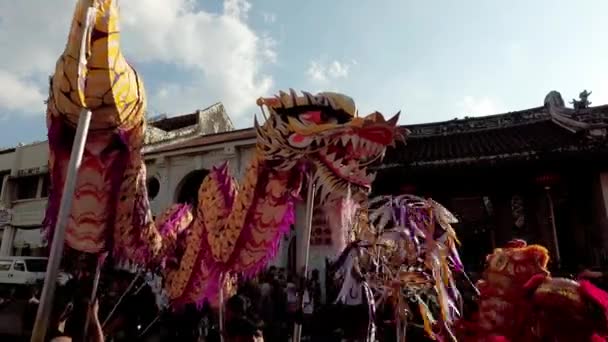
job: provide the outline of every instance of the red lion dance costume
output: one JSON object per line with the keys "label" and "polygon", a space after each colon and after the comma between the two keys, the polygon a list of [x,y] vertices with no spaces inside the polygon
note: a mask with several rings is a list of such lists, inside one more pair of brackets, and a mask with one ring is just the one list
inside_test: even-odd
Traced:
{"label": "red lion dance costume", "polygon": [[480,294],[478,301],[478,310],[471,321],[461,321],[457,328],[458,341],[471,342],[527,342],[531,341],[580,342],[601,342],[608,341],[608,294],[584,280],[578,282],[573,280],[562,278],[552,278],[547,268],[549,258],[547,249],[538,245],[528,245],[522,240],[511,241],[505,248],[499,248],[487,257],[483,278],[478,283]]}

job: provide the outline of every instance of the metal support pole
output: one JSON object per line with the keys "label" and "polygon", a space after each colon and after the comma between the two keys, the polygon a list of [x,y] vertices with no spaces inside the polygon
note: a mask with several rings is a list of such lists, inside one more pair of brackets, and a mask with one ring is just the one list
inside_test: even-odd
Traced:
{"label": "metal support pole", "polygon": [[47,269],[45,275],[44,285],[33,331],[31,342],[43,342],[45,338],[51,311],[53,304],[56,285],[58,277],[59,268],[64,248],[65,232],[72,206],[78,171],[81,163],[91,118],[91,112],[87,110],[83,110],[80,115],[73,144],[65,182],[56,225],[54,232]]}
{"label": "metal support pole", "polygon": [[84,329],[83,338],[87,338],[88,331],[91,315],[91,309],[97,299],[97,295],[98,287],[100,279],[101,271],[106,258],[107,252],[99,256],[97,260],[97,263],[90,296],[89,305],[86,316],[85,324]]}
{"label": "metal support pole", "polygon": [[[138,271],[137,273],[127,288],[122,294],[110,312],[104,320],[102,324],[102,328],[105,327],[117,309],[124,299],[131,291],[140,277],[141,275],[141,271]],[[145,286],[145,281],[144,284]]]}
{"label": "metal support pole", "polygon": [[161,312],[145,327],[139,335],[138,337],[140,338],[144,337],[144,336],[152,326],[160,320],[162,313],[163,312]]}
{"label": "metal support pole", "polygon": [[[304,280],[304,285],[305,287],[307,275],[310,245],[311,231],[312,220],[313,214],[314,204],[314,200],[316,185],[312,182],[308,184],[306,203],[305,220],[303,235],[306,242],[304,246],[303,274]],[[301,338],[302,329],[302,325],[296,323],[294,326],[293,341],[296,342],[300,342]],[[303,307],[303,301],[301,298],[299,302],[301,310]],[[300,232],[296,232],[297,235]]]}
{"label": "metal support pole", "polygon": [[[51,247],[47,269],[45,275],[44,285],[33,331],[31,342],[44,342],[51,311],[54,302],[54,296],[64,245],[66,227],[72,207],[74,194],[78,173],[82,160],[92,114],[88,109],[83,108],[80,114],[73,143],[59,210]],[[88,8],[85,15],[85,26],[83,30],[79,54],[78,73],[78,78],[84,85],[84,69],[87,63],[87,56],[96,10],[93,6],[93,0],[84,0],[84,5]]]}
{"label": "metal support pole", "polygon": [[224,318],[224,307],[225,303],[224,294],[224,289],[226,278],[226,274],[222,273],[220,277],[219,301],[219,320],[220,338],[220,342],[224,342],[224,337],[225,333],[224,329],[225,325]]}

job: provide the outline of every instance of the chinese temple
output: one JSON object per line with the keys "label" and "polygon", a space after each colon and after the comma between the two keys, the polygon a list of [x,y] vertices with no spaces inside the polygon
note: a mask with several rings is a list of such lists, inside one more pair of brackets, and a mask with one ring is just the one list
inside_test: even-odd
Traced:
{"label": "chinese temple", "polygon": [[587,98],[590,93],[582,92],[580,101],[573,100],[574,108],[566,107],[560,94],[552,90],[545,99],[544,106],[503,114],[408,126],[406,145],[400,144],[387,152],[383,165],[379,168],[374,187],[376,194],[411,193],[435,199],[455,213],[460,222],[456,225],[462,245],[463,262],[472,270],[479,270],[483,265],[485,255],[494,247],[500,246],[512,238],[522,238],[531,243],[539,243],[548,247],[552,254],[552,267],[573,271],[578,267],[604,264],[608,258],[608,133],[608,105],[591,107]]}

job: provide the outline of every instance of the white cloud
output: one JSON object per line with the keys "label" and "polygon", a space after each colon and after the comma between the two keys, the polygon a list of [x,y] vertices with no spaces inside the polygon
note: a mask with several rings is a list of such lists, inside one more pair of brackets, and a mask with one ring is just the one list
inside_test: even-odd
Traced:
{"label": "white cloud", "polygon": [[307,74],[310,80],[317,82],[325,82],[333,80],[347,78],[349,74],[351,66],[357,65],[355,59],[350,62],[342,62],[335,60],[329,63],[324,63],[319,60],[311,61],[307,70]]}
{"label": "white cloud", "polygon": [[478,98],[471,96],[465,96],[459,104],[459,106],[465,115],[472,116],[488,115],[493,114],[499,114],[502,110],[502,106],[496,101],[488,97],[484,97]]}
{"label": "white cloud", "polygon": [[4,108],[9,110],[22,112],[30,114],[35,111],[39,113],[44,112],[44,104],[45,96],[38,85],[28,82],[17,77],[13,74],[0,69],[0,98],[0,108]]}
{"label": "white cloud", "polygon": [[[246,0],[225,0],[222,13],[212,13],[197,9],[195,0],[137,0],[139,1],[120,1],[121,9],[122,47],[127,58],[137,67],[138,63],[160,63],[177,67],[183,73],[189,75],[189,79],[176,81],[176,76],[162,85],[162,74],[154,75],[157,81],[160,77],[159,94],[149,91],[149,107],[168,113],[184,112],[207,106],[217,101],[223,101],[233,119],[241,125],[251,125],[249,109],[255,108],[255,98],[268,94],[273,82],[272,78],[261,71],[263,65],[276,61],[275,42],[269,35],[261,35],[253,31],[246,21],[252,5]],[[39,112],[39,108],[33,105],[41,92],[48,84],[48,76],[54,69],[54,64],[65,45],[74,5],[74,0],[21,0],[15,2],[0,1],[0,43],[4,52],[0,58],[0,70],[4,72],[3,78],[20,84],[24,93],[31,89],[36,89],[22,99],[9,102],[5,99],[0,100],[0,110],[20,109]],[[151,77],[143,72],[144,81]],[[247,120],[238,120],[245,115]]]}
{"label": "white cloud", "polygon": [[267,12],[262,12],[261,14],[263,19],[266,24],[271,24],[275,22],[276,20],[276,15],[275,13]]}
{"label": "white cloud", "polygon": [[327,71],[329,75],[333,78],[344,78],[348,76],[350,65],[338,62],[339,61],[333,61],[329,66]]}
{"label": "white cloud", "polygon": [[224,0],[224,14],[231,17],[241,20],[246,20],[248,16],[248,13],[251,7],[251,4],[245,0]]}
{"label": "white cloud", "polygon": [[327,79],[325,67],[318,62],[314,61],[312,61],[309,66],[308,71],[307,69],[307,74],[312,80],[317,81],[326,81]]}

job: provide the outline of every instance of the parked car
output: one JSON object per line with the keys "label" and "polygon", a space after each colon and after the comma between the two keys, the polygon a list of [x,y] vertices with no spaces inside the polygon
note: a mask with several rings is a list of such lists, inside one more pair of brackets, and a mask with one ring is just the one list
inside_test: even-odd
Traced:
{"label": "parked car", "polygon": [[0,257],[0,284],[29,285],[44,281],[45,274],[48,262],[48,258],[40,257],[32,257],[11,256],[7,257]]}

